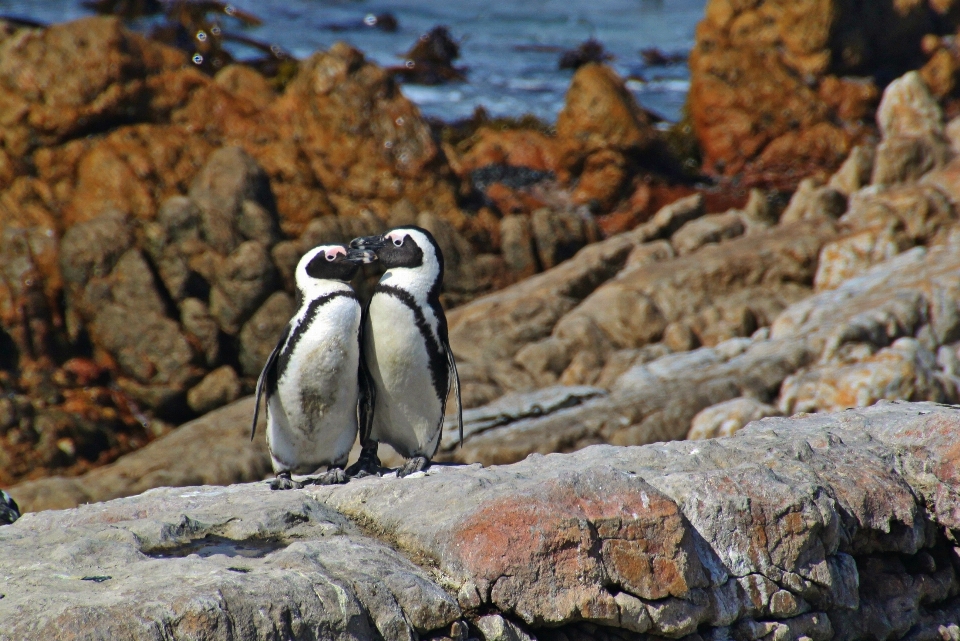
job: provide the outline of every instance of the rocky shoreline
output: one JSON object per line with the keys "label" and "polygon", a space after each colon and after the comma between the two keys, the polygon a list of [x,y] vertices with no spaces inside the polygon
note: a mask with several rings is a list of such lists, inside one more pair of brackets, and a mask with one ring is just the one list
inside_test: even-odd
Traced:
{"label": "rocky shoreline", "polygon": [[727,438],[632,447],[594,446],[575,453],[534,456],[510,466],[438,466],[406,478],[368,478],[345,485],[275,493],[266,483],[155,489],[135,497],[28,515],[0,530],[0,571],[6,578],[0,603],[0,638],[222,638],[567,640],[585,639],[790,640],[868,639],[953,640],[960,638],[960,563],[955,535],[960,528],[960,490],[956,441],[960,428],[960,410],[936,404],[896,402],[831,414],[761,420]]}

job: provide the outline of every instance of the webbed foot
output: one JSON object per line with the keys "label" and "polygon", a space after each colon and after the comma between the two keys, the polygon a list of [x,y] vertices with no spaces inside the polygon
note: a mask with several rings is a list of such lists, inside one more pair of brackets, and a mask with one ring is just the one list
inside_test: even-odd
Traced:
{"label": "webbed foot", "polygon": [[346,476],[353,478],[362,478],[368,476],[381,476],[380,472],[381,462],[376,453],[376,446],[368,449],[364,448],[361,452],[360,456],[356,462],[346,469]]}
{"label": "webbed foot", "polygon": [[402,478],[414,473],[421,471],[429,467],[430,461],[426,456],[418,456],[408,459],[397,471],[397,477]]}
{"label": "webbed foot", "polygon": [[310,482],[315,485],[329,485],[344,484],[348,482],[349,479],[342,468],[331,468],[322,474],[310,479]]}
{"label": "webbed foot", "polygon": [[271,490],[278,490],[301,489],[304,487],[303,483],[296,481],[291,478],[290,472],[280,472],[275,479],[272,480],[270,484]]}

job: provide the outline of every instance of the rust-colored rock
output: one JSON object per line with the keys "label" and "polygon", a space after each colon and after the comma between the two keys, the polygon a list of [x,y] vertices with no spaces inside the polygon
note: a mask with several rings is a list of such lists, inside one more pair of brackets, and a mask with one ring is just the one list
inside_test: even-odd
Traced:
{"label": "rust-colored rock", "polygon": [[[922,67],[921,39],[932,32],[949,33],[958,26],[954,14],[943,14],[928,3],[883,1],[866,6],[830,0],[803,0],[791,3],[774,0],[747,3],[713,0],[707,3],[705,18],[697,27],[696,45],[690,55],[691,85],[688,107],[703,152],[705,170],[722,174],[787,172],[799,177],[838,166],[854,141],[863,135],[875,110],[880,88],[864,77],[877,76],[877,70],[893,68],[901,72]],[[943,67],[949,55],[945,52],[928,61],[924,76],[936,81],[938,94],[952,82],[953,70]]]}

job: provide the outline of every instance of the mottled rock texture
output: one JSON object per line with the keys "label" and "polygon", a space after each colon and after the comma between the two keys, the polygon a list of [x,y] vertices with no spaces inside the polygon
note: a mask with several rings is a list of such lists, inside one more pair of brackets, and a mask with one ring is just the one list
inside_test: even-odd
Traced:
{"label": "mottled rock texture", "polygon": [[505,467],[439,467],[402,479],[391,476],[351,481],[348,485],[273,493],[265,483],[221,487],[159,488],[139,496],[67,510],[29,514],[0,530],[0,570],[5,578],[0,606],[3,640],[125,637],[132,639],[414,639],[418,638],[545,639],[813,639],[954,639],[960,606],[960,563],[954,537],[960,525],[960,484],[956,471],[960,410],[931,403],[885,403],[866,409],[796,418],[770,418],[753,423],[730,438],[630,447],[596,446],[571,454],[538,455]]}
{"label": "mottled rock texture", "polygon": [[[922,75],[940,98],[954,90],[957,63],[950,44],[960,18],[955,1],[881,0],[865,4],[833,0],[765,0],[745,2],[710,0],[697,30],[695,46],[690,55],[691,85],[688,106],[690,117],[703,151],[705,169],[723,174],[776,172],[783,181],[838,167],[854,143],[870,134],[870,122],[885,83],[908,70],[923,68]],[[887,147],[931,160],[937,153],[912,138],[886,142]],[[949,37],[940,45],[940,35]]]}

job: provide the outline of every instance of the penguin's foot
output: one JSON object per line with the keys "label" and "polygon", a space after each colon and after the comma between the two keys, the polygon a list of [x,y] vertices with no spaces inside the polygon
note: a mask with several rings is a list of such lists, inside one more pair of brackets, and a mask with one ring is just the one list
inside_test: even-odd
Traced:
{"label": "penguin's foot", "polygon": [[301,489],[304,487],[303,483],[296,481],[291,478],[290,472],[280,472],[274,480],[270,483],[271,490],[278,490]]}
{"label": "penguin's foot", "polygon": [[347,483],[349,479],[342,468],[332,468],[327,471],[309,480],[315,485],[334,485]]}
{"label": "penguin's foot", "polygon": [[408,459],[397,471],[397,477],[402,478],[425,469],[430,466],[430,460],[426,457],[422,456],[418,456]]}
{"label": "penguin's foot", "polygon": [[357,461],[351,466],[346,469],[346,475],[351,478],[363,478],[369,476],[381,476],[380,472],[381,462],[375,452],[364,450]]}

